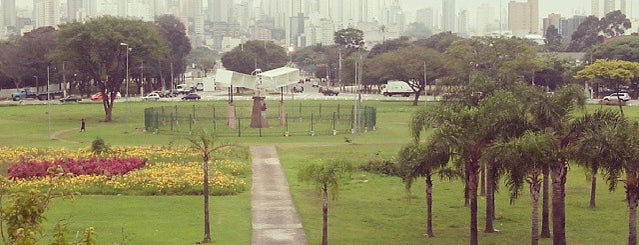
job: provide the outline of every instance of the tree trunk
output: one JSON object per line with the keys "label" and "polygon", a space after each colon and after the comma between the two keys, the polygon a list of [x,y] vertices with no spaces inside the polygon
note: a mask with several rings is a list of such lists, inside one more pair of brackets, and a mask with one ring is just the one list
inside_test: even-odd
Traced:
{"label": "tree trunk", "polygon": [[484,232],[489,233],[497,232],[495,231],[493,223],[495,215],[494,196],[494,181],[492,168],[483,168],[488,171],[482,171],[479,173],[485,173],[486,179],[486,205],[485,224],[485,228]]}
{"label": "tree trunk", "polygon": [[482,166],[480,169],[480,187],[480,192],[479,196],[485,196],[486,194],[486,182],[487,168],[486,166]]}
{"label": "tree trunk", "polygon": [[552,196],[552,204],[553,240],[553,245],[566,245],[565,222],[565,188],[567,167],[564,160],[560,159],[558,163],[561,165],[551,170],[553,195]]}
{"label": "tree trunk", "polygon": [[[104,122],[111,122],[112,120],[113,103],[111,102],[110,104],[109,101],[105,98],[104,97],[103,106],[104,104],[105,118]],[[103,96],[105,96],[104,94]]]}
{"label": "tree trunk", "polygon": [[469,206],[469,174],[470,176],[469,172],[468,167],[466,167],[464,175],[464,206],[467,207]]}
{"label": "tree trunk", "polygon": [[210,243],[211,241],[210,219],[209,202],[209,161],[210,157],[208,153],[205,152],[203,162],[203,185],[204,207],[204,238],[202,243]]}
{"label": "tree trunk", "polygon": [[426,194],[427,214],[427,221],[426,234],[424,234],[428,237],[434,237],[433,227],[432,222],[432,180],[430,174],[427,174],[425,178],[426,186],[426,191],[425,189]]}
{"label": "tree trunk", "polygon": [[530,185],[530,192],[532,209],[531,220],[531,245],[538,245],[539,241],[539,231],[538,226],[539,220],[538,207],[540,188],[539,179],[538,181],[538,176],[533,177],[533,181]]}
{"label": "tree trunk", "polygon": [[626,196],[628,207],[628,245],[637,245],[637,210],[639,190],[639,181],[636,169],[626,169]]}
{"label": "tree trunk", "polygon": [[595,208],[596,206],[596,192],[597,174],[597,169],[592,169],[591,176],[591,188],[590,197],[589,208]]}
{"label": "tree trunk", "polygon": [[323,191],[323,209],[322,207],[323,215],[322,238],[322,245],[328,245],[328,188],[325,184],[322,189]]}
{"label": "tree trunk", "polygon": [[543,238],[549,238],[551,237],[549,221],[549,170],[550,169],[546,168],[543,170],[543,174],[542,199],[542,216],[541,235],[539,235]]}
{"label": "tree trunk", "polygon": [[478,245],[478,231],[477,212],[478,212],[477,208],[478,200],[477,196],[478,182],[478,172],[479,166],[475,160],[469,167],[470,168],[469,175],[469,185],[470,207],[471,214],[470,221],[470,231],[471,235],[470,240],[470,245]]}

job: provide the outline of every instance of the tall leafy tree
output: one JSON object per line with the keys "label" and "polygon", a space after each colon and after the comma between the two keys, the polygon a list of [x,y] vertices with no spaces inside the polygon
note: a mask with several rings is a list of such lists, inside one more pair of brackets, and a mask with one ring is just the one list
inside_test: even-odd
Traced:
{"label": "tall leafy tree", "polygon": [[545,32],[545,41],[546,49],[549,51],[554,52],[561,51],[561,42],[562,38],[556,26],[552,25],[549,25]]}
{"label": "tall leafy tree", "polygon": [[[186,33],[186,26],[178,18],[172,15],[161,15],[156,18],[155,23],[160,33],[168,43],[169,48],[163,59],[156,61],[160,69],[160,80],[166,80],[166,78],[171,78],[172,74],[183,74],[186,70],[187,62],[186,64],[186,59],[192,48],[191,43]],[[172,88],[173,88],[173,84],[167,84]]]}
{"label": "tall leafy tree", "polygon": [[265,71],[285,66],[289,59],[284,48],[272,42],[267,42],[252,40],[238,46],[223,55],[221,59],[223,65],[227,69],[241,73],[248,74],[259,68]]}
{"label": "tall leafy tree", "polygon": [[605,60],[623,60],[628,61],[639,62],[639,38],[623,38],[625,39],[613,40],[613,41],[594,46],[586,52],[585,57],[592,60],[604,59]]}
{"label": "tall leafy tree", "polygon": [[211,50],[205,47],[198,47],[190,52],[187,57],[187,61],[191,64],[195,65],[196,68],[204,72],[205,76],[209,72],[213,70],[216,64],[216,57],[218,56],[216,51]]}
{"label": "tall leafy tree", "polygon": [[360,46],[364,40],[364,32],[361,30],[353,28],[345,28],[347,29],[342,29],[335,32],[334,35],[334,42],[339,45],[341,46],[350,47],[360,47]]}
{"label": "tall leafy tree", "polygon": [[[62,61],[73,61],[80,73],[87,75],[97,86],[99,90],[103,95],[103,104],[106,122],[112,121],[112,116],[116,94],[121,90],[126,74],[127,48],[131,48],[128,56],[130,64],[136,64],[143,60],[150,61],[147,63],[155,63],[167,53],[168,49],[166,41],[154,26],[141,21],[107,16],[93,19],[84,23],[75,22],[64,25],[60,27],[56,59]],[[128,46],[121,46],[122,42]]]}
{"label": "tall leafy tree", "polygon": [[600,34],[601,30],[601,26],[600,21],[596,16],[588,16],[578,27],[576,31],[572,34],[571,39],[571,43],[569,44],[568,51],[575,52],[580,52],[594,45],[598,44],[603,43],[604,37]]}
{"label": "tall leafy tree", "polygon": [[352,167],[349,163],[341,161],[332,161],[327,163],[321,162],[313,163],[301,168],[298,174],[299,180],[303,182],[311,182],[317,185],[317,187],[321,190],[322,196],[323,225],[322,228],[322,245],[328,245],[328,218],[329,204],[328,200],[329,196],[329,192],[334,198],[339,190],[339,188],[341,179],[348,175],[353,171]]}
{"label": "tall leafy tree", "polygon": [[603,18],[601,18],[599,22],[601,31],[604,37],[608,38],[623,35],[625,31],[631,28],[632,24],[630,20],[620,10],[616,10],[606,14]]}
{"label": "tall leafy tree", "polygon": [[46,67],[52,65],[52,58],[50,54],[57,46],[56,40],[59,32],[52,27],[42,27],[24,34],[24,36],[12,38],[7,42],[0,44],[0,71],[12,80],[15,88],[22,87],[27,80],[31,86],[36,86],[34,76],[41,78],[46,78]]}

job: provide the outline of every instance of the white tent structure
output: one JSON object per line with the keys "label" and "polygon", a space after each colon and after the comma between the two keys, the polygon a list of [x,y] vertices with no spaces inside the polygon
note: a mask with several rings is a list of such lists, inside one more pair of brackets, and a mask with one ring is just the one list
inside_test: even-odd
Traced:
{"label": "white tent structure", "polygon": [[261,88],[268,90],[275,90],[285,86],[298,83],[300,79],[300,70],[296,68],[286,67],[278,68],[253,75],[249,75],[224,69],[217,69],[215,80],[219,87],[242,87],[250,89],[256,89],[259,81],[259,77],[261,76]]}

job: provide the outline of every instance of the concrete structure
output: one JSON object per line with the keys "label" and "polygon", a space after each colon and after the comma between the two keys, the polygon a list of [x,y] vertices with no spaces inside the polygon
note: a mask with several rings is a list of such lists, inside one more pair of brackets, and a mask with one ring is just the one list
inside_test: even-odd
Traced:
{"label": "concrete structure", "polygon": [[558,30],[558,34],[562,32],[562,18],[560,14],[551,13],[553,14],[549,14],[548,17],[543,19],[543,26],[542,33],[545,37],[546,33],[546,31],[550,25],[554,25]]}
{"label": "concrete structure", "polygon": [[457,32],[459,36],[464,37],[469,37],[469,30],[468,25],[469,15],[467,10],[461,10],[458,15],[457,22]]}
{"label": "concrete structure", "polygon": [[423,8],[425,9],[420,9],[416,10],[416,18],[415,22],[422,23],[425,27],[430,29],[433,30],[434,25],[433,21],[434,17],[434,13],[432,8]]}
{"label": "concrete structure", "polygon": [[17,0],[3,0],[0,2],[2,9],[0,12],[2,15],[0,18],[0,23],[1,21],[0,27],[16,27],[16,22],[17,18],[16,13],[16,6],[15,1]]}
{"label": "concrete structure", "polygon": [[208,5],[207,16],[206,16],[209,21],[216,22],[228,22],[232,12],[233,0],[208,0]]}
{"label": "concrete structure", "polygon": [[456,14],[455,5],[455,0],[442,0],[442,11],[441,30],[445,32],[447,31],[454,32],[456,31],[455,26],[455,12]]}
{"label": "concrete structure", "polygon": [[615,0],[604,0],[604,11],[602,16],[604,16],[608,13],[613,11],[616,10],[615,4]]}
{"label": "concrete structure", "polygon": [[584,22],[587,17],[588,16],[573,16],[572,18],[564,19],[561,20],[561,26],[560,33],[562,37],[562,42],[570,42],[572,37],[572,35],[577,29],[580,24]]}
{"label": "concrete structure", "polygon": [[57,26],[60,22],[60,12],[58,7],[60,2],[57,0],[34,0],[34,18],[35,28],[47,26]]}
{"label": "concrete structure", "polygon": [[540,32],[539,27],[539,13],[538,0],[529,0],[526,2],[518,2],[512,1],[508,3],[508,29],[516,36],[522,37],[528,34],[537,34]]}

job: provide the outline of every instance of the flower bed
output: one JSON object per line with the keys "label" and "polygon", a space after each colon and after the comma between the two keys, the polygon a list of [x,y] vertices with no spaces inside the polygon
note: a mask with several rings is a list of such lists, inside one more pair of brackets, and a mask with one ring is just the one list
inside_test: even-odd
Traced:
{"label": "flower bed", "polygon": [[[197,152],[185,147],[113,147],[109,154],[96,156],[87,149],[83,149],[71,152],[63,149],[41,150],[26,148],[0,148],[0,155],[8,157],[0,161],[0,165],[17,163],[8,171],[13,178],[7,188],[11,191],[21,191],[33,188],[44,188],[50,183],[46,174],[32,174],[37,172],[42,173],[43,168],[45,173],[48,166],[60,165],[66,173],[73,173],[72,178],[67,178],[57,187],[83,194],[112,195],[118,194],[127,195],[202,195],[202,168],[201,157]],[[246,180],[249,176],[250,169],[246,149],[239,148],[232,150],[226,150],[218,153],[216,160],[212,160],[210,164],[210,195],[234,195],[247,190]]]}
{"label": "flower bed", "polygon": [[8,168],[8,174],[10,178],[14,179],[18,178],[23,179],[28,179],[42,177],[49,175],[48,169],[54,166],[60,166],[64,171],[64,173],[70,173],[76,176],[85,175],[101,175],[108,176],[121,175],[140,168],[146,164],[146,159],[142,159],[134,157],[126,158],[120,158],[116,157],[108,158],[100,158],[92,157],[88,159],[59,159],[52,161],[46,160],[42,161],[32,160],[22,160]]}

